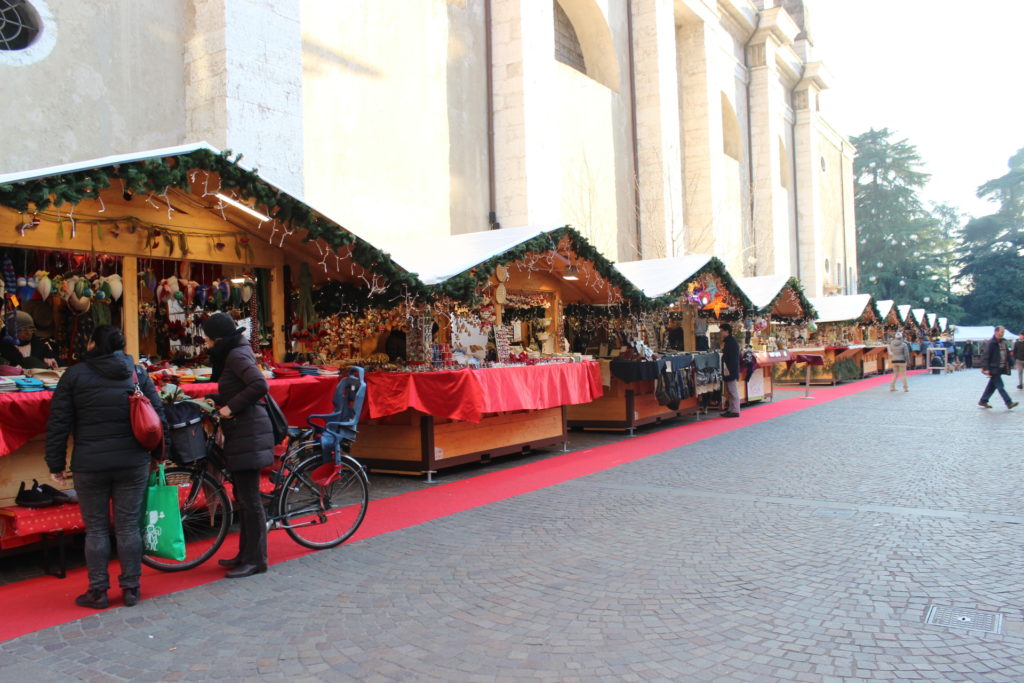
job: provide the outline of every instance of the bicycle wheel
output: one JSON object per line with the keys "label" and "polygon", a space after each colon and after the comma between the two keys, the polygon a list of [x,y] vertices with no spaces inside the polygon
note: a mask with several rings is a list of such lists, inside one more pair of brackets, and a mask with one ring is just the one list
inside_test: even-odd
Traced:
{"label": "bicycle wheel", "polygon": [[365,515],[368,503],[368,483],[362,468],[353,460],[344,457],[340,465],[324,465],[318,452],[297,465],[290,473],[285,482],[280,501],[280,513],[284,527],[292,538],[299,544],[312,549],[323,549],[337,546],[350,537],[360,525]]}
{"label": "bicycle wheel", "polygon": [[148,566],[165,571],[180,571],[193,568],[209,559],[219,548],[225,539],[231,522],[232,508],[230,501],[223,488],[212,476],[203,470],[176,467],[165,470],[167,485],[178,486],[181,516],[186,544],[186,558],[180,561],[143,555],[142,562]]}

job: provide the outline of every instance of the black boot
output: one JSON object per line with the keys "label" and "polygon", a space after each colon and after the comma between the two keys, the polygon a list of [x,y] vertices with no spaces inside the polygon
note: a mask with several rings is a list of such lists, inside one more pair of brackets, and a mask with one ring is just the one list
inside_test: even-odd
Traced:
{"label": "black boot", "polygon": [[88,589],[87,592],[79,596],[75,599],[75,603],[80,606],[96,609],[105,609],[110,605],[106,590],[92,589]]}

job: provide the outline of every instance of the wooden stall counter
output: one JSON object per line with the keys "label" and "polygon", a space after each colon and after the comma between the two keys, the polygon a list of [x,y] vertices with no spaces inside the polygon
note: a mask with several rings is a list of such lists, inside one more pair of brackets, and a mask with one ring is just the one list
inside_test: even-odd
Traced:
{"label": "wooden stall counter", "polygon": [[[823,359],[824,365],[812,367],[811,384],[835,385],[841,382],[862,379],[862,359],[866,346],[859,344],[853,345],[831,345],[807,348],[789,349],[792,355],[805,354],[820,355]],[[790,366],[775,364],[774,380],[778,383],[791,383],[802,384],[805,380],[805,367],[798,367],[799,363],[787,364]]]}
{"label": "wooden stall counter", "polygon": [[352,455],[371,469],[432,475],[441,469],[563,443],[566,439],[565,406],[588,403],[602,395],[599,364],[592,362],[560,363],[498,368],[414,373],[379,372],[367,374],[367,404]]}
{"label": "wooden stall counter", "polygon": [[741,366],[741,373],[747,376],[746,380],[740,383],[741,402],[746,403],[765,400],[774,400],[774,369],[776,364],[789,362],[791,357],[788,351],[772,351],[768,352],[755,353],[756,367],[748,374]]}
{"label": "wooden stall counter", "polygon": [[579,429],[594,429],[627,430],[633,435],[636,427],[698,413],[698,398],[694,395],[686,395],[674,406],[660,404],[656,396],[656,383],[660,374],[666,372],[684,372],[691,366],[693,357],[689,354],[665,355],[654,361],[602,361],[604,379],[608,388],[604,395],[590,403],[568,406],[567,411],[568,427]]}

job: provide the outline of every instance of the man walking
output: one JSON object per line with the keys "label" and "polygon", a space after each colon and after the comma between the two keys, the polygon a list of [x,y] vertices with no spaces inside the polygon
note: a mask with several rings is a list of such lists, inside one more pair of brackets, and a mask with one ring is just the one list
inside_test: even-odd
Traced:
{"label": "man walking", "polygon": [[727,410],[723,412],[722,417],[740,417],[740,399],[738,386],[740,354],[739,344],[732,333],[732,326],[726,322],[720,326],[723,353],[722,364],[722,371],[725,384],[725,389],[728,402]]}
{"label": "man walking", "polygon": [[910,352],[909,345],[904,341],[902,332],[896,332],[895,336],[888,345],[888,351],[893,371],[892,378],[889,387],[889,391],[896,391],[896,382],[898,378],[902,378],[902,383],[904,392],[908,392],[907,371],[907,363],[910,356]]}
{"label": "man walking", "polygon": [[1009,350],[1003,338],[1005,329],[1001,326],[997,326],[992,337],[986,344],[981,356],[981,364],[982,372],[989,377],[988,383],[978,403],[979,407],[988,408],[993,407],[987,402],[993,393],[997,391],[1003,399],[1008,409],[1016,407],[1019,403],[1013,402],[1003,386],[1002,374],[1010,374],[1010,355]]}
{"label": "man walking", "polygon": [[1013,346],[1012,352],[1015,368],[1018,373],[1018,389],[1024,389],[1024,332],[1019,334]]}

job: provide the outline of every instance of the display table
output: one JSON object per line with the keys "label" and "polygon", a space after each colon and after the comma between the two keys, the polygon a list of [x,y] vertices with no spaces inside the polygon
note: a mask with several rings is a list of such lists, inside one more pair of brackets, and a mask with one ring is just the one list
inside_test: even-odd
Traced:
{"label": "display table", "polygon": [[358,438],[352,448],[352,455],[369,468],[431,475],[441,469],[562,443],[566,441],[565,406],[592,401],[602,395],[599,364],[591,362],[415,373],[367,373],[367,398]]}
{"label": "display table", "polygon": [[[336,376],[321,377],[317,376],[304,376],[292,378],[267,380],[271,395],[281,408],[290,426],[307,426],[307,417],[312,414],[325,414],[333,412],[333,395],[340,378]],[[182,392],[194,398],[200,398],[217,391],[217,382],[193,383],[179,385]]]}
{"label": "display table", "polygon": [[[739,383],[741,403],[749,403],[766,399],[773,400],[774,396],[774,384],[773,377],[775,364],[786,363],[792,359],[788,351],[759,352],[755,354],[757,364],[753,371],[745,381]],[[741,373],[746,374],[743,367],[741,365]]]}
{"label": "display table", "polygon": [[597,429],[628,430],[632,435],[636,427],[696,413],[698,409],[698,400],[694,394],[682,399],[675,408],[659,404],[655,396],[656,381],[659,375],[667,370],[674,371],[689,368],[692,362],[691,354],[667,355],[652,361],[639,361],[618,360],[604,361],[609,367],[608,390],[600,398],[588,403],[569,406],[566,411],[568,427],[579,429]]}
{"label": "display table", "polygon": [[[822,358],[822,365],[812,365],[811,384],[835,385],[841,382],[862,379],[862,359],[866,346],[857,344],[846,346],[832,345],[813,348],[789,349],[796,363],[801,363],[797,356],[804,355],[816,355]],[[777,364],[774,376],[776,382],[782,383],[805,384],[805,368],[791,363],[788,368]]]}

